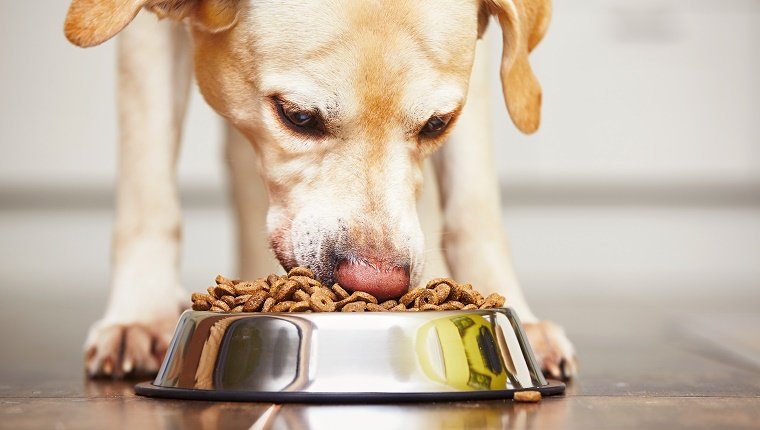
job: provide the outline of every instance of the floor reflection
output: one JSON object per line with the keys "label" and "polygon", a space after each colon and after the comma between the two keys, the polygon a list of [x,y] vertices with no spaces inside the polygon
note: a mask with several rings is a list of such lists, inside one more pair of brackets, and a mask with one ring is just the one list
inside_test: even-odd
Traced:
{"label": "floor reflection", "polygon": [[132,397],[134,401],[119,405],[103,405],[108,411],[109,419],[133,429],[148,425],[152,428],[193,429],[205,430],[224,428],[262,430],[266,429],[277,430],[366,429],[370,428],[423,430],[428,429],[549,429],[560,428],[566,423],[569,403],[561,396],[545,398],[538,404],[517,403],[510,400],[434,403],[409,403],[397,405],[327,405],[283,404],[278,406],[262,403],[188,401],[154,399],[134,396],[133,391],[134,382],[86,380],[85,385],[86,397],[103,399],[123,397]]}
{"label": "floor reflection", "polygon": [[547,399],[538,404],[526,404],[516,403],[510,400],[499,401],[387,405],[360,405],[342,406],[292,405],[282,408],[271,422],[271,429],[306,430],[349,428],[420,429],[543,429],[561,428],[567,412],[567,404],[560,399]]}
{"label": "floor reflection", "polygon": [[[538,404],[523,404],[510,401],[391,405],[296,405],[286,404],[279,407],[267,404],[194,402],[192,408],[185,407],[175,411],[175,401],[155,401],[151,408],[160,421],[151,423],[164,428],[214,429],[227,428],[262,430],[375,429],[413,429],[417,430],[434,429],[548,429],[561,428],[566,422],[567,404],[560,399],[547,399]],[[130,426],[141,424],[140,417],[132,415],[125,409],[121,422]]]}

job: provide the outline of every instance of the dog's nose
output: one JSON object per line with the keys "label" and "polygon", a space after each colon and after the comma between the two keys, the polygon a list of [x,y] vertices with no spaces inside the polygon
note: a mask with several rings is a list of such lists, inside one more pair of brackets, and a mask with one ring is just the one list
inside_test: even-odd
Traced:
{"label": "dog's nose", "polygon": [[344,288],[351,291],[363,291],[371,294],[381,301],[399,297],[407,292],[410,280],[408,271],[405,267],[384,263],[369,259],[348,260],[346,259],[339,262],[335,272],[336,281]]}

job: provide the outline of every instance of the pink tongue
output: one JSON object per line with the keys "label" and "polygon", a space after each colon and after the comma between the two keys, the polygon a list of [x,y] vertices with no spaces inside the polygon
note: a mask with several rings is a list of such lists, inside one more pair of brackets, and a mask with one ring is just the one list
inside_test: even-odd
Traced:
{"label": "pink tongue", "polygon": [[339,263],[335,273],[336,281],[345,289],[351,291],[363,291],[371,294],[381,301],[399,297],[408,291],[409,281],[409,276],[407,272],[404,268],[396,266],[387,266],[375,264],[365,264],[352,262],[344,260]]}

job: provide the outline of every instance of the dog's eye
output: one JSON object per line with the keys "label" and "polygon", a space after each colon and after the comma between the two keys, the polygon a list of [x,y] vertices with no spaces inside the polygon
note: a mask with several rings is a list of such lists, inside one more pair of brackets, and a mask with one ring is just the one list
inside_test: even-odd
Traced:
{"label": "dog's eye", "polygon": [[308,112],[302,111],[284,111],[286,118],[294,125],[300,127],[308,127],[316,122],[315,116]]}
{"label": "dog's eye", "polygon": [[297,132],[307,134],[323,134],[323,129],[321,119],[319,115],[311,111],[303,110],[288,106],[278,99],[274,99],[281,121],[288,127]]}
{"label": "dog's eye", "polygon": [[442,134],[446,129],[451,119],[451,114],[445,115],[435,115],[430,118],[420,131],[420,135],[423,137],[433,138],[438,136]]}

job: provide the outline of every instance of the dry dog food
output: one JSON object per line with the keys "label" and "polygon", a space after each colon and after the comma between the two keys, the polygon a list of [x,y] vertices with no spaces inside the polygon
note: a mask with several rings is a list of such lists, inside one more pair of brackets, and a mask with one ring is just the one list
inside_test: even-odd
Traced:
{"label": "dry dog food", "polygon": [[519,402],[528,402],[533,403],[541,401],[542,396],[539,391],[531,390],[525,391],[519,391],[514,393],[513,400]]}
{"label": "dry dog food", "polygon": [[312,271],[303,267],[295,267],[286,276],[271,275],[252,281],[231,280],[220,275],[216,277],[215,284],[207,289],[207,293],[192,293],[192,310],[222,312],[373,312],[406,311],[457,310],[497,308],[504,305],[505,297],[495,293],[485,297],[468,284],[459,284],[448,278],[435,278],[428,282],[426,286],[411,290],[397,299],[380,302],[371,294],[359,291],[349,293],[336,283],[331,287],[326,287],[316,280]]}

